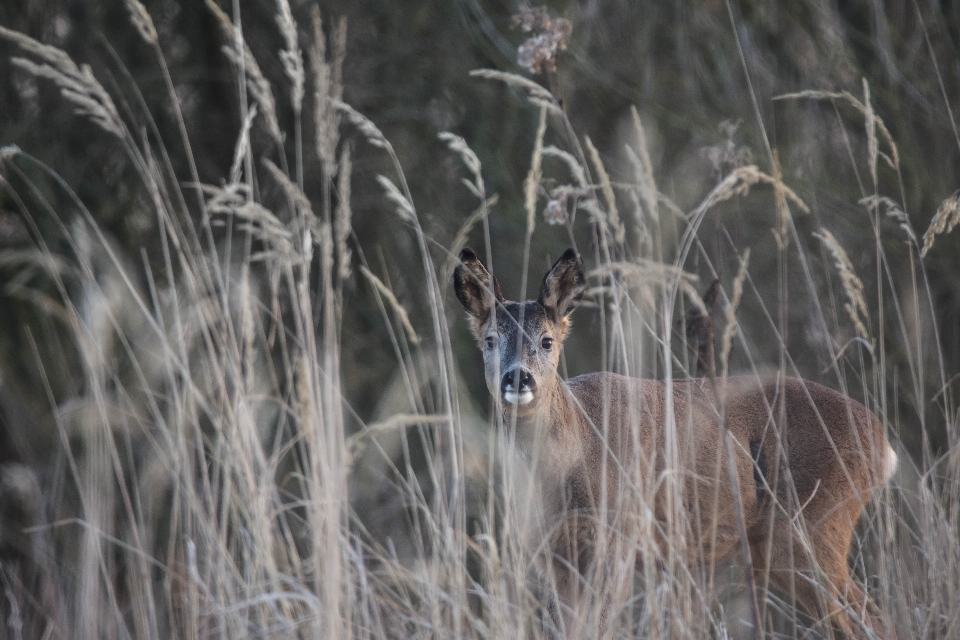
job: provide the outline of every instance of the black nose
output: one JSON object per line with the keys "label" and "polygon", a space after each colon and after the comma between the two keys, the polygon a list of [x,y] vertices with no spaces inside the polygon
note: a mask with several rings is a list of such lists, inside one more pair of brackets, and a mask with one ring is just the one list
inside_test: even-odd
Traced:
{"label": "black nose", "polygon": [[500,386],[501,394],[511,391],[518,393],[522,393],[526,391],[534,391],[536,385],[532,374],[526,370],[521,368],[511,370],[503,375]]}

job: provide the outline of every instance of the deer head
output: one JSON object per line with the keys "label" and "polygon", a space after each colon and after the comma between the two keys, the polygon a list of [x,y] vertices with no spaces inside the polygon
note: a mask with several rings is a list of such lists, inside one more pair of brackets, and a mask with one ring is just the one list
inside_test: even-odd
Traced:
{"label": "deer head", "polygon": [[486,269],[471,249],[464,249],[460,255],[461,264],[455,271],[454,284],[457,297],[468,313],[471,330],[484,356],[486,383],[491,394],[502,402],[505,411],[514,411],[518,417],[531,415],[547,404],[560,383],[556,373],[561,346],[570,328],[569,316],[578,305],[586,288],[582,262],[572,247],[562,255],[544,277],[537,301],[508,302],[501,293],[497,280]]}

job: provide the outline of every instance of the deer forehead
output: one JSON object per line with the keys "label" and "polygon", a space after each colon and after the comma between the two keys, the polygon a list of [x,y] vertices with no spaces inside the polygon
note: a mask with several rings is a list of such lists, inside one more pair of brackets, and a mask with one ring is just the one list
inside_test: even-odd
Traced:
{"label": "deer forehead", "polygon": [[509,302],[499,307],[496,314],[496,330],[498,334],[503,335],[516,334],[521,328],[525,337],[535,339],[542,333],[557,329],[556,325],[542,305],[535,301],[520,302]]}

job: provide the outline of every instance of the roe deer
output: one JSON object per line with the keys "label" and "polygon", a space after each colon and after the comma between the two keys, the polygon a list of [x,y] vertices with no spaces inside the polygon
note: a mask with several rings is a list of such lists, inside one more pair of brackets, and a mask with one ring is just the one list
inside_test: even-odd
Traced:
{"label": "roe deer", "polygon": [[[855,525],[871,492],[891,476],[898,461],[876,416],[859,402],[817,383],[794,378],[730,378],[725,382],[687,379],[664,382],[595,372],[562,382],[557,373],[560,348],[570,328],[570,316],[586,290],[582,262],[574,250],[569,248],[546,274],[536,301],[510,302],[472,250],[463,249],[454,277],[455,293],[469,315],[470,328],[483,353],[486,383],[501,410],[504,424],[514,424],[517,445],[523,455],[537,458],[536,477],[552,527],[547,537],[561,614],[553,620],[569,638],[582,634],[588,576],[603,576],[598,566],[614,567],[627,546],[601,543],[602,535],[622,536],[632,526],[634,544],[641,539],[637,522],[651,514],[653,525],[646,528],[658,559],[674,552],[687,564],[715,562],[748,548],[756,580],[792,595],[814,618],[825,620],[848,637],[894,637],[879,610],[850,576],[847,561]],[[659,484],[672,459],[678,465],[680,512],[690,514],[689,522],[669,524],[670,498]],[[607,591],[599,616],[602,636],[620,603]],[[648,491],[645,501],[637,496],[644,485]]]}

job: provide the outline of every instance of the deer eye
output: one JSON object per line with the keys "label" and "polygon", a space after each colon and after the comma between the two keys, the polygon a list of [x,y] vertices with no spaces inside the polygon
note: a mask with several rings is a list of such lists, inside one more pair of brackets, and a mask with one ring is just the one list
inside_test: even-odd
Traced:
{"label": "deer eye", "polygon": [[544,350],[548,351],[552,348],[554,343],[554,339],[550,337],[543,337],[541,341],[541,346]]}
{"label": "deer eye", "polygon": [[487,336],[485,340],[486,349],[491,350],[495,348],[497,340],[495,336]]}

